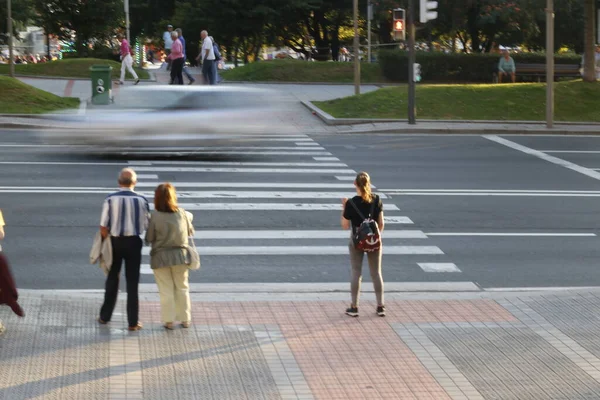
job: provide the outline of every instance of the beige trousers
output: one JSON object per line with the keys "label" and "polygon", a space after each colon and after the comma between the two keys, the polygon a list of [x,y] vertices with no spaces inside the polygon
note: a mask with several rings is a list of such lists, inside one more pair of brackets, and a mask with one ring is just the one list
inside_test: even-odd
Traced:
{"label": "beige trousers", "polygon": [[179,321],[184,322],[191,322],[191,303],[189,293],[188,269],[187,265],[176,265],[176,266],[157,268],[153,270],[154,275],[159,291],[161,307],[161,317],[163,323]]}

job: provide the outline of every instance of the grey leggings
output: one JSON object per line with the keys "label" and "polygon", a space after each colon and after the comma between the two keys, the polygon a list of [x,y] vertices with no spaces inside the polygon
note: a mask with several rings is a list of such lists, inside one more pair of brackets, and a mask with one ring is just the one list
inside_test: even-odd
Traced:
{"label": "grey leggings", "polygon": [[[349,245],[349,251],[351,263],[351,291],[352,305],[358,307],[358,300],[362,279],[362,265],[365,252],[356,249],[351,241]],[[382,247],[379,251],[366,253],[368,261],[371,276],[373,283],[378,305],[384,305],[384,286],[381,272],[382,256]]]}

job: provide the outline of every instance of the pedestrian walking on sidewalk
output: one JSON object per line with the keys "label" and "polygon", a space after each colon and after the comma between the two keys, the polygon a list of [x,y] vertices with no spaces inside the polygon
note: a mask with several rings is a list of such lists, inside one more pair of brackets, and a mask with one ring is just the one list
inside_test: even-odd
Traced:
{"label": "pedestrian walking on sidewalk", "polygon": [[189,81],[189,85],[193,84],[195,82],[195,78],[192,76],[187,67],[185,63],[187,59],[186,47],[186,43],[182,33],[182,29],[178,27],[175,31],[177,32],[178,36],[178,40],[182,43],[183,55],[183,74],[185,74]]}
{"label": "pedestrian walking on sidewalk", "polygon": [[[24,312],[19,305],[17,301],[18,299],[18,294],[8,261],[3,252],[0,245],[0,304],[6,304],[12,309],[14,313],[21,317],[24,317]],[[0,209],[0,241],[4,240],[5,234],[4,227],[5,223]],[[0,336],[4,333],[6,329],[1,320],[0,321]]]}
{"label": "pedestrian walking on sidewalk", "polygon": [[169,58],[171,61],[171,65],[170,84],[176,84],[183,85],[183,76],[184,56],[182,42],[178,40],[178,36],[177,32],[173,31],[172,34],[173,42]]}
{"label": "pedestrian walking on sidewalk", "polygon": [[349,250],[351,266],[351,305],[346,311],[347,316],[358,317],[359,296],[362,279],[362,267],[364,255],[366,254],[377,300],[376,314],[380,316],[385,316],[386,311],[384,303],[384,287],[381,270],[382,266],[382,253],[381,234],[384,228],[384,220],[383,205],[380,198],[372,193],[371,188],[370,176],[365,172],[359,172],[356,177],[354,183],[357,195],[351,199],[342,198],[342,208],[341,225],[344,230],[351,229],[351,239],[349,245]]}
{"label": "pedestrian walking on sidewalk", "polygon": [[205,84],[214,85],[215,83],[215,68],[214,70],[215,56],[213,43],[206,30],[201,31],[202,47],[201,52],[197,59],[197,60],[202,59],[202,73],[204,78]]}
{"label": "pedestrian walking on sidewalk", "polygon": [[123,85],[125,80],[126,68],[133,77],[134,77],[136,86],[140,81],[137,74],[133,68],[133,59],[131,55],[131,49],[127,39],[125,39],[121,33],[117,36],[121,43],[120,50],[120,55],[122,64],[121,67],[121,72],[119,84]]}
{"label": "pedestrian walking on sidewalk", "polygon": [[119,190],[109,195],[104,201],[101,214],[100,229],[103,238],[110,237],[113,253],[112,263],[106,281],[104,302],[101,308],[98,320],[100,324],[107,324],[111,319],[117,300],[122,263],[125,262],[125,272],[127,291],[127,307],[128,327],[129,331],[136,331],[142,328],[142,324],[138,321],[139,309],[138,288],[140,275],[142,244],[141,234],[148,228],[149,206],[147,199],[134,191],[138,176],[132,168],[125,168],[120,173],[118,179]]}
{"label": "pedestrian walking on sidewalk", "polygon": [[145,239],[152,247],[150,252],[151,264],[155,279],[159,289],[161,308],[161,315],[163,326],[170,330],[174,329],[174,321],[180,321],[185,329],[191,325],[191,305],[188,280],[189,266],[188,242],[194,231],[192,223],[193,215],[177,206],[176,189],[170,183],[165,183],[158,186],[155,191],[154,205]]}
{"label": "pedestrian walking on sidewalk", "polygon": [[167,57],[167,71],[171,70],[171,62],[169,58],[168,57],[170,55],[172,48],[173,41],[172,36],[173,28],[172,24],[167,26],[167,31],[163,32],[164,50]]}

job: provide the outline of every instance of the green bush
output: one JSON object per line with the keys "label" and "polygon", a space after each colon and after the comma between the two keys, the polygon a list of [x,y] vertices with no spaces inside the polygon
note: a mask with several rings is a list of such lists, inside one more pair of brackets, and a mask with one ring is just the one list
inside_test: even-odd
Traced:
{"label": "green bush", "polygon": [[[467,54],[461,53],[449,54],[437,52],[417,52],[415,61],[421,65],[421,74],[423,82],[446,83],[489,83],[501,57],[497,54]],[[395,82],[406,82],[408,78],[408,52],[397,50],[380,50],[378,58],[382,73],[386,79]],[[546,60],[545,54],[537,53],[517,53],[511,55],[516,63],[534,63],[545,64]],[[560,64],[572,64],[579,65],[581,58],[575,55],[561,55],[555,57],[555,63]]]}

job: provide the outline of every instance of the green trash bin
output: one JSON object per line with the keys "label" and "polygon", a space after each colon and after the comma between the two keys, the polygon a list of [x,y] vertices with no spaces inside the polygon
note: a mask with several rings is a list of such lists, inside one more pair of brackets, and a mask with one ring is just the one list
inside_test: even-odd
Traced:
{"label": "green trash bin", "polygon": [[112,67],[109,65],[93,65],[90,67],[92,86],[92,104],[97,105],[109,105],[112,99],[112,82],[111,78],[112,72]]}

